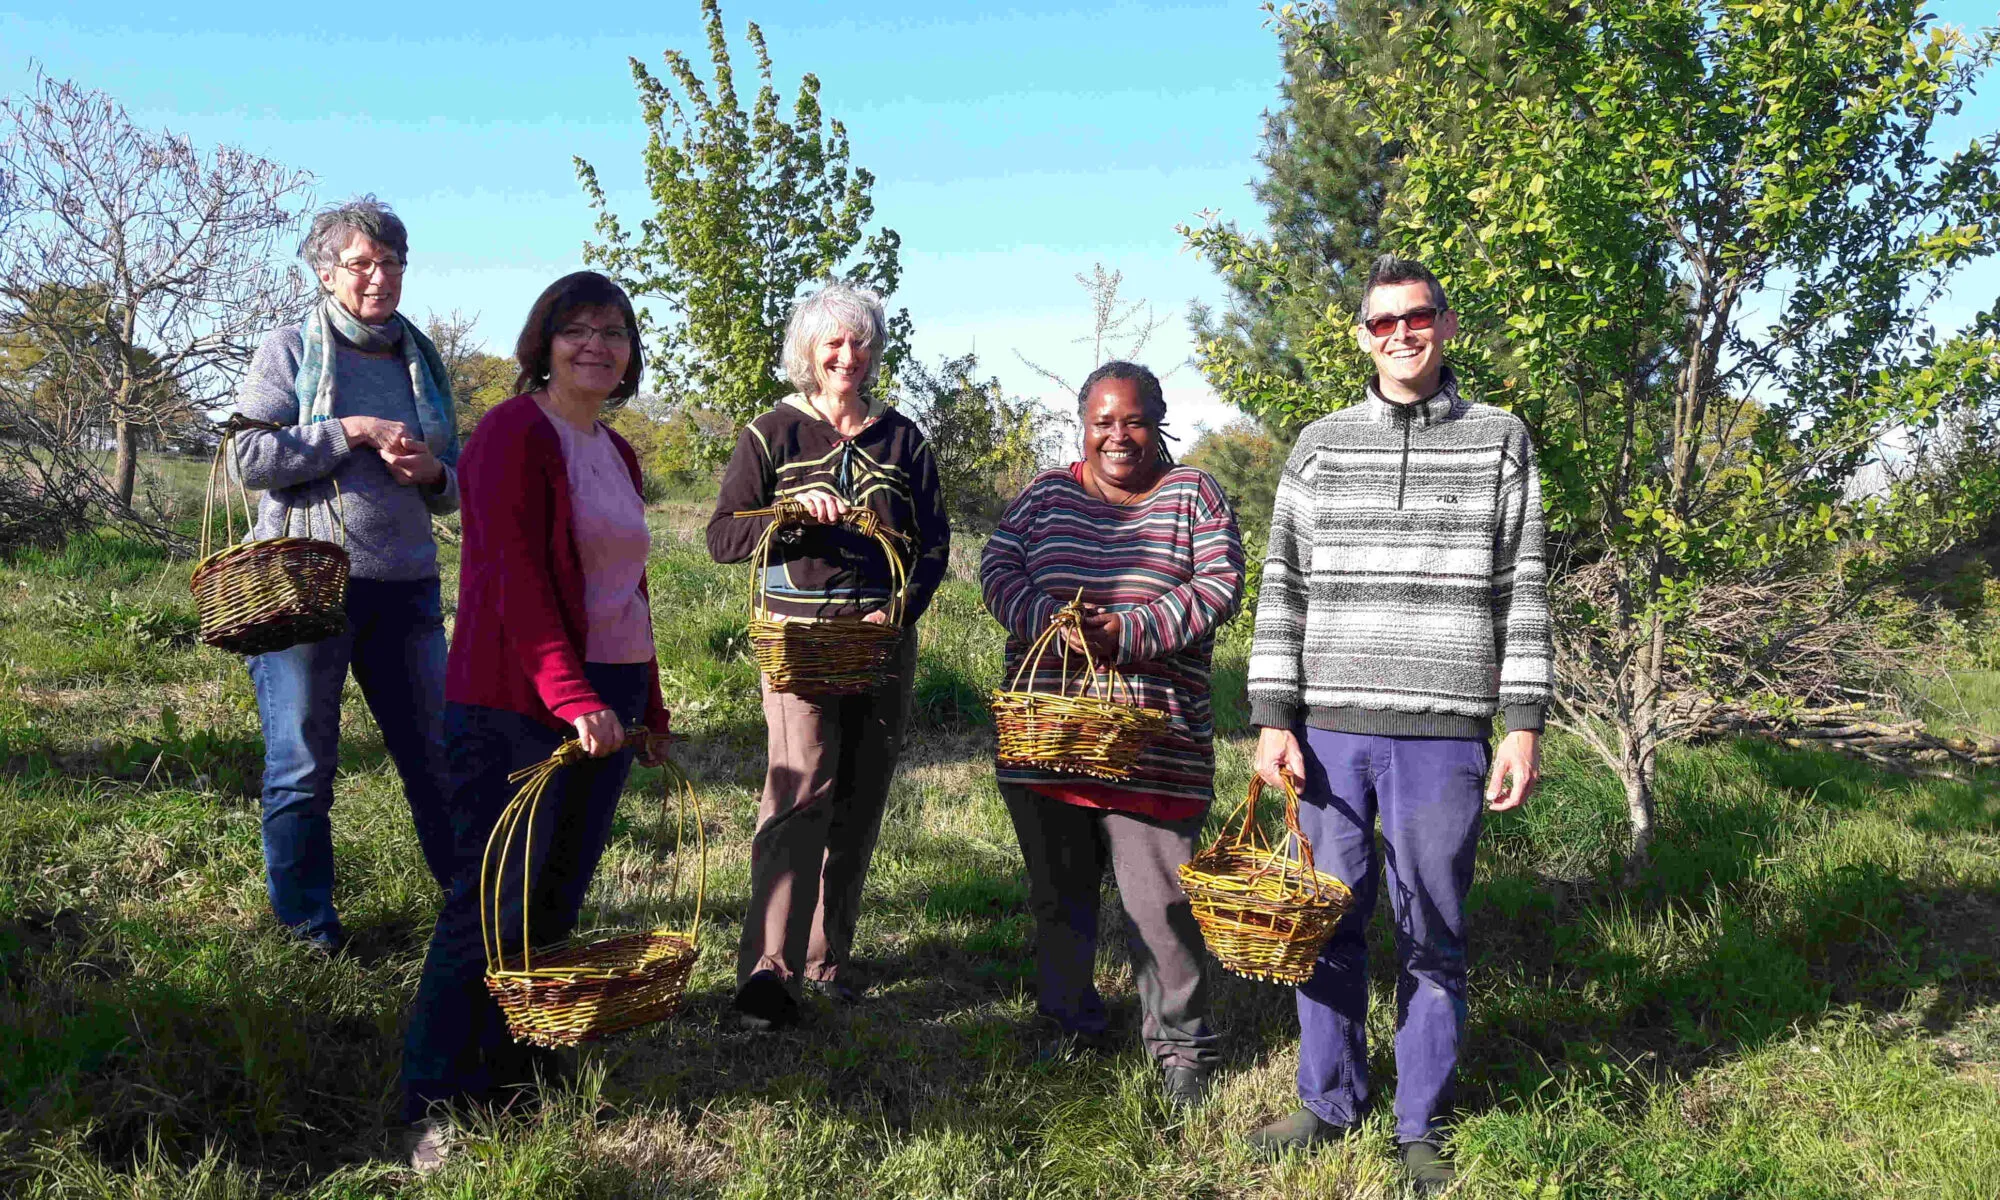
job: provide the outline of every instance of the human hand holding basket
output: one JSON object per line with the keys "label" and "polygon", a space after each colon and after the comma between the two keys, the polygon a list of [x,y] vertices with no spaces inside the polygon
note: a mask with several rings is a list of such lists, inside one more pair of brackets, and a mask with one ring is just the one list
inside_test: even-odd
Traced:
{"label": "human hand holding basket", "polygon": [[753,554],[749,633],[754,658],[773,691],[811,695],[859,694],[879,686],[901,641],[909,587],[907,569],[896,543],[909,544],[906,536],[884,524],[874,510],[852,506],[841,513],[840,522],[877,541],[888,562],[892,580],[892,596],[884,616],[789,619],[771,612],[766,588],[773,542],[781,528],[813,520],[805,505],[787,498],[767,508],[735,512],[736,518],[770,517]]}
{"label": "human hand holding basket", "polygon": [[[1083,669],[1071,692],[1070,647],[1063,633],[1080,629],[1083,607],[1080,589],[1077,598],[1060,608],[1024,656],[1009,687],[992,692],[991,707],[998,735],[998,759],[1001,763],[1114,780],[1128,778],[1141,752],[1172,728],[1166,712],[1117,701],[1123,678],[1110,664],[1099,665],[1087,642],[1079,639]],[[1054,693],[1023,690],[1022,683],[1052,647],[1060,647],[1063,689]]]}
{"label": "human hand holding basket", "polygon": [[1290,775],[1282,776],[1286,796],[1284,823],[1295,851],[1271,848],[1257,822],[1257,804],[1266,784],[1254,775],[1246,798],[1211,845],[1179,868],[1182,884],[1207,946],[1227,970],[1254,979],[1297,985],[1310,979],[1319,950],[1354,900],[1345,883],[1315,868],[1310,844],[1297,821],[1298,795]]}
{"label": "human hand holding basket", "polygon": [[[689,777],[670,760],[661,763],[665,785],[661,810],[662,842],[668,817],[667,795],[678,796],[669,898],[678,897],[684,830],[691,822],[699,853],[694,913],[685,931],[665,927],[586,942],[579,940],[537,950],[532,948],[528,902],[536,811],[551,783],[563,769],[591,759],[577,739],[565,740],[549,758],[508,776],[519,788],[491,833],[482,862],[479,899],[487,988],[502,1009],[515,1040],[546,1046],[572,1046],[671,1016],[678,1010],[698,954],[698,938],[706,881],[706,843],[698,802]],[[518,862],[522,896],[519,953],[509,955],[501,937],[502,889],[511,862]],[[630,741],[651,746],[656,736],[640,725],[625,730]]]}
{"label": "human hand holding basket", "polygon": [[[250,541],[255,522],[246,491],[239,476],[235,484],[245,521],[245,541],[237,542],[228,497],[229,473],[224,465],[234,452],[236,435],[250,429],[278,431],[281,426],[235,414],[224,424],[205,489],[199,558],[190,583],[199,616],[198,638],[204,643],[239,655],[270,653],[333,636],[346,630],[344,600],[350,565],[345,546],[344,508],[336,481],[328,508],[327,529],[338,541],[313,538],[310,506],[303,512],[306,537],[289,537],[291,510],[287,511],[287,536]],[[214,548],[212,520],[218,504],[225,521],[225,541],[220,549]]]}

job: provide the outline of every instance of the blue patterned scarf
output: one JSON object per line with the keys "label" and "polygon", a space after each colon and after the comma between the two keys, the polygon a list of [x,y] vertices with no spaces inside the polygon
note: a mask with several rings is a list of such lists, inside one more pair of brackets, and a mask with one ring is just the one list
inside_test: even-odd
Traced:
{"label": "blue patterned scarf", "polygon": [[335,371],[331,367],[336,334],[357,347],[371,352],[399,352],[410,375],[421,437],[438,460],[455,466],[459,450],[453,403],[446,371],[436,346],[412,323],[397,312],[386,325],[374,326],[363,323],[329,295],[324,295],[300,324],[304,347],[294,386],[303,423],[333,419]]}

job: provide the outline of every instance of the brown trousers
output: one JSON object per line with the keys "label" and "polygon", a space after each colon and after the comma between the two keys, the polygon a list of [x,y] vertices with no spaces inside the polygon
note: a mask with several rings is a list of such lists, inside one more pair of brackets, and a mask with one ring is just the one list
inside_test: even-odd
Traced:
{"label": "brown trousers", "polygon": [[1029,905],[1035,919],[1038,1011],[1070,1033],[1102,1034],[1109,1018],[1094,981],[1101,885],[1107,866],[1114,876],[1125,920],[1125,939],[1142,1011],[1141,1039],[1160,1066],[1213,1067],[1220,1059],[1220,1039],[1208,1022],[1209,1007],[1202,937],[1178,877],[1178,867],[1192,856],[1202,817],[1175,822],[1067,804],[1021,786],[1002,784],[999,790],[1015,826],[1029,879]]}
{"label": "brown trousers", "polygon": [[850,957],[862,891],[902,743],[916,659],[916,636],[909,633],[878,690],[855,696],[809,696],[771,691],[765,682],[762,694],[768,732],[768,767],[751,854],[751,893],[739,947],[738,983],[759,971],[773,971],[789,983],[799,976],[826,982],[837,980]]}

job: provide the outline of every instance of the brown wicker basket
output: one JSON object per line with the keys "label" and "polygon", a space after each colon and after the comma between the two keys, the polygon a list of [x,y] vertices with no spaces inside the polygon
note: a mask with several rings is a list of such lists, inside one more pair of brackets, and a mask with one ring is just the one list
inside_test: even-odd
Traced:
{"label": "brown wicker basket", "polygon": [[[225,465],[234,451],[234,437],[244,429],[280,429],[278,425],[234,415],[225,423],[205,490],[200,559],[193,572],[191,588],[199,616],[198,636],[202,642],[236,654],[251,655],[275,651],[333,636],[345,630],[344,598],[350,562],[344,547],[344,509],[336,482],[327,522],[339,542],[311,538],[311,510],[304,513],[307,536],[248,540],[254,521],[246,491],[238,477],[237,490],[246,521],[245,541],[237,543],[227,493],[229,472]],[[226,548],[212,552],[212,517],[219,502],[225,521]]]}
{"label": "brown wicker basket", "polygon": [[[551,782],[564,767],[588,758],[578,740],[566,740],[550,758],[508,777],[521,785],[491,834],[482,863],[480,899],[488,991],[500,1006],[515,1040],[548,1047],[573,1046],[671,1016],[680,1006],[698,954],[698,935],[706,881],[706,843],[698,804],[691,782],[673,762],[663,765],[667,793],[679,796],[670,897],[678,895],[683,830],[691,818],[700,855],[692,923],[683,931],[664,927],[587,942],[579,940],[537,950],[529,950],[528,903],[522,903],[522,948],[516,964],[509,964],[500,940],[500,886],[518,842],[525,892],[536,808]],[[650,736],[644,728],[627,730],[630,739]],[[663,836],[668,807],[663,794],[661,819]]]}
{"label": "brown wicker basket", "polygon": [[851,507],[842,519],[879,543],[888,561],[892,577],[892,595],[886,623],[869,622],[858,617],[808,618],[785,617],[770,612],[766,583],[772,545],[781,527],[806,521],[808,511],[796,501],[783,500],[768,508],[734,513],[737,517],[771,516],[752,557],[749,635],[754,659],[773,691],[809,695],[844,695],[870,692],[880,685],[901,642],[908,590],[907,570],[894,542],[908,539],[882,525],[874,510]]}
{"label": "brown wicker basket", "polygon": [[997,759],[1002,765],[1027,767],[1112,780],[1128,778],[1141,752],[1172,728],[1167,713],[1116,700],[1123,678],[1108,663],[1101,670],[1086,646],[1082,654],[1084,671],[1076,677],[1076,690],[1047,693],[1024,690],[1021,683],[1053,645],[1061,647],[1063,678],[1070,679],[1068,643],[1060,637],[1065,629],[1080,629],[1082,607],[1080,596],[1059,610],[1022,659],[1010,687],[993,691],[990,704],[997,731]]}
{"label": "brown wicker basket", "polygon": [[1178,869],[1183,887],[1209,950],[1230,971],[1254,979],[1297,985],[1311,977],[1318,952],[1352,902],[1352,893],[1344,882],[1314,868],[1311,846],[1297,824],[1297,792],[1287,778],[1284,817],[1297,856],[1270,848],[1256,821],[1257,804],[1265,784],[1254,776],[1246,799],[1212,844]]}

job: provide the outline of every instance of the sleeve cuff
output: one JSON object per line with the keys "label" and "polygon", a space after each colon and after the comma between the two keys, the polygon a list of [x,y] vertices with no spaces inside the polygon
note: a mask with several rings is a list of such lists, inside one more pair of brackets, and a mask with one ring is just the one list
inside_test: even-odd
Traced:
{"label": "sleeve cuff", "polygon": [[1299,707],[1295,703],[1271,699],[1252,697],[1250,723],[1257,726],[1290,730],[1298,726]]}
{"label": "sleeve cuff", "polygon": [[1503,711],[1507,732],[1524,731],[1541,731],[1545,725],[1545,705],[1540,703],[1529,703],[1525,704],[1508,704]]}
{"label": "sleeve cuff", "polygon": [[327,451],[336,458],[343,457],[349,454],[352,447],[345,433],[344,427],[338,419],[329,419],[315,424],[327,427],[327,432],[324,436]]}

